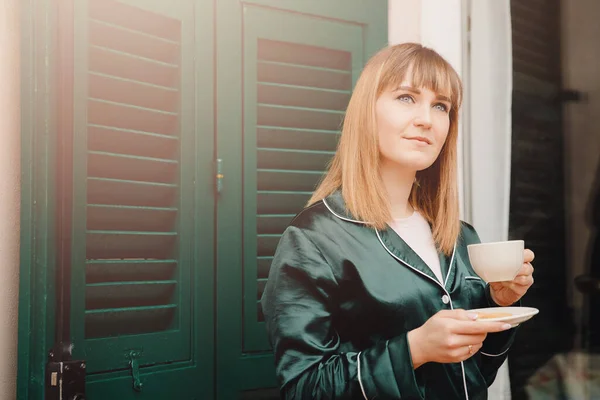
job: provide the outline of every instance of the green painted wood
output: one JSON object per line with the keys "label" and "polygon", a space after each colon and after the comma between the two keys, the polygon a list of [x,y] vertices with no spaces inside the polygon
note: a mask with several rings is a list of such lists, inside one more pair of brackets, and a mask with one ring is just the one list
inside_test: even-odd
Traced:
{"label": "green painted wood", "polygon": [[18,340],[17,399],[43,399],[44,368],[48,352],[54,340],[55,292],[48,282],[55,274],[55,250],[50,241],[54,230],[55,178],[51,172],[55,163],[56,143],[56,117],[52,105],[56,87],[54,77],[46,67],[47,63],[53,64],[60,55],[49,51],[55,39],[51,33],[55,27],[51,22],[56,16],[55,4],[48,0],[30,0],[21,2],[21,167],[22,173],[21,196],[20,263]]}
{"label": "green painted wood", "polygon": [[[192,61],[192,54],[183,41],[183,36],[193,31],[192,5],[179,2],[168,17],[154,11],[150,2],[131,2],[128,8],[121,2],[113,2],[113,9],[95,0],[74,2],[74,66],[73,201],[71,297],[71,329],[74,346],[74,357],[86,360],[88,373],[95,373],[128,367],[128,352],[135,350],[141,353],[140,366],[191,359],[191,302],[189,285],[191,273],[191,264],[188,252],[181,250],[187,248],[193,234],[189,219],[182,218],[181,214],[190,214],[190,208],[182,206],[194,195],[190,192],[192,185],[182,185],[177,197],[163,200],[165,205],[177,206],[180,215],[172,228],[174,232],[135,232],[136,226],[125,226],[126,231],[100,231],[88,218],[87,204],[91,200],[86,183],[88,177],[113,178],[157,183],[194,182],[184,176],[191,166],[183,163],[183,153],[174,154],[175,160],[98,151],[88,144],[87,125],[90,121],[101,121],[109,126],[139,126],[157,133],[167,133],[179,137],[182,148],[189,148],[194,140],[193,135],[184,135],[185,127],[193,126],[193,115],[182,112],[191,101],[183,91],[191,77],[181,72],[182,80],[179,86],[182,106],[178,112],[168,112],[127,104],[133,99],[117,87],[103,94],[116,101],[95,98],[94,86],[90,84],[89,72],[103,68],[103,64],[88,57],[90,45],[111,51],[118,50],[124,55],[143,56],[142,60],[161,58],[161,48],[149,49],[150,45],[163,43],[165,33],[174,32],[182,36],[181,44],[175,42],[169,47],[177,50],[178,59],[169,60],[174,69],[182,69]],[[160,299],[167,304],[138,308],[126,307],[128,302],[115,292],[104,292],[108,296],[100,300],[105,306],[89,310],[91,290],[86,290],[86,269],[76,267],[94,259],[117,259],[140,258],[166,259],[174,256],[179,260],[174,278],[177,282],[169,297]],[[155,25],[155,33],[159,38],[138,31],[135,22],[115,20],[118,12],[129,12],[131,21],[152,21]],[[175,123],[163,120],[164,116],[180,121],[181,131],[174,127]],[[119,115],[111,119],[111,106]],[[129,340],[112,340],[116,336],[120,339],[133,334]],[[167,344],[157,351],[158,342]],[[150,120],[151,124],[145,127],[142,122]],[[143,41],[150,42],[148,46],[139,45]],[[96,111],[99,102],[104,107]],[[115,74],[118,78],[122,73],[117,70]],[[112,304],[113,308],[106,308],[107,303]]]}
{"label": "green painted wood", "polygon": [[[171,226],[168,218],[163,221],[174,231],[166,232],[146,226],[146,232],[135,232],[141,221],[130,214],[128,232],[120,232],[124,226],[113,225],[114,231],[100,232],[87,229],[88,257],[92,238],[97,237],[98,249],[114,248],[117,255],[123,251],[135,256],[136,242],[142,252],[154,246],[160,259],[166,259],[174,255],[178,263],[169,278],[177,282],[166,303],[159,305],[84,311],[89,325],[91,316],[99,315],[117,323],[151,315],[155,317],[164,314],[168,323],[145,327],[135,322],[132,327],[158,331],[146,333],[123,335],[101,339],[91,338],[85,340],[85,355],[88,360],[97,360],[96,369],[107,375],[105,380],[89,380],[90,398],[136,396],[131,389],[131,378],[125,353],[132,349],[144,349],[140,362],[143,387],[141,398],[156,399],[174,396],[181,398],[201,398],[212,392],[213,326],[212,248],[213,222],[210,210],[214,209],[212,193],[206,190],[212,183],[213,114],[212,97],[212,23],[209,2],[180,1],[170,7],[165,7],[163,2],[127,1],[131,5],[181,21],[181,59],[162,59],[157,65],[180,68],[181,82],[161,82],[168,87],[179,88],[181,99],[179,115],[172,111],[166,112],[152,123],[152,134],[178,137],[180,144],[168,159],[155,153],[165,154],[164,148],[157,147],[154,154],[120,155],[110,151],[88,153],[88,167],[95,165],[92,156],[112,157],[112,163],[118,176],[113,176],[105,163],[100,165],[103,178],[158,184],[176,184],[174,195],[180,199],[170,207],[156,204],[165,196],[159,196],[144,207],[156,212],[156,208],[176,210],[178,217]],[[168,236],[177,237],[175,254],[163,253],[161,246],[169,245]],[[131,124],[122,127],[138,132],[146,132],[146,126]],[[130,159],[132,174],[126,175],[120,173],[129,166],[121,164]],[[180,125],[178,129],[169,118],[177,115]],[[129,112],[147,110],[139,106],[127,108]],[[130,49],[139,53],[145,50],[143,46]],[[144,60],[150,57],[148,53],[137,55]],[[185,384],[193,379],[197,385]],[[156,192],[157,186],[153,186],[148,190]],[[143,296],[137,296],[137,302],[143,301]],[[157,300],[157,291],[152,299]]]}
{"label": "green painted wood", "polygon": [[[235,399],[248,392],[276,386],[272,360],[257,301],[263,288],[278,236],[309,195],[337,141],[337,130],[351,87],[366,58],[387,42],[387,1],[247,1],[179,0],[173,4],[159,1],[123,0],[119,1],[183,21],[189,32],[182,36],[184,55],[181,74],[185,78],[182,107],[188,117],[180,128],[174,123],[177,109],[170,106],[179,85],[178,74],[169,74],[178,64],[171,51],[176,35],[166,38],[158,54],[152,52],[145,37],[138,36],[132,43],[93,43],[85,55],[81,46],[92,36],[101,41],[118,30],[127,13],[104,13],[98,21],[86,21],[86,2],[75,2],[76,43],[84,61],[97,62],[98,70],[88,75],[89,85],[83,86],[83,65],[77,67],[74,97],[88,95],[91,101],[76,103],[73,125],[88,133],[76,143],[76,149],[91,149],[75,154],[75,220],[73,289],[75,317],[72,321],[75,355],[95,359],[87,378],[88,398],[206,398]],[[24,119],[37,125],[24,123],[23,170],[31,189],[23,189],[23,223],[22,275],[32,271],[31,280],[21,280],[20,350],[20,360],[19,393],[31,399],[41,398],[45,355],[53,342],[55,258],[53,209],[56,198],[52,157],[57,151],[55,114],[51,107],[58,92],[55,76],[40,63],[56,44],[52,24],[45,25],[57,12],[50,0],[30,0],[24,28],[32,42],[25,45],[30,77],[35,70],[50,92],[37,92],[25,84]],[[168,329],[154,333],[85,339],[84,316],[177,309],[188,298],[190,314],[177,313]],[[156,238],[170,232],[189,239],[178,242],[178,252],[159,260],[86,260],[87,243],[118,245],[119,237]],[[176,182],[168,172],[157,183],[147,179],[155,174],[119,175],[119,169],[105,169],[106,162],[144,162],[148,169],[160,165],[174,165],[173,174],[181,174]],[[124,352],[142,345],[153,365],[141,363],[143,392],[135,397]],[[224,188],[215,205],[213,195],[213,165],[215,144],[218,157],[223,158]],[[318,47],[352,54],[346,60],[320,56]],[[154,305],[152,293],[164,294],[175,281],[176,288],[169,301]],[[105,296],[114,301],[137,301],[126,309],[96,303]],[[141,21],[134,29],[154,35],[157,24]],[[119,286],[132,291],[119,299],[102,293],[115,292]],[[111,95],[118,90],[127,92],[127,108]],[[125,111],[142,117],[133,122],[118,117]],[[280,57],[288,45],[297,45],[291,57]],[[188,340],[177,340],[187,323]],[[178,204],[165,205],[163,199],[178,197]],[[258,40],[268,41],[268,48],[259,50]],[[88,171],[102,172],[103,176],[89,176]],[[107,78],[121,73],[114,83]],[[157,108],[165,112],[151,114]]]}
{"label": "green painted wood", "polygon": [[[258,257],[273,256],[281,234],[266,234],[256,222],[262,214],[295,214],[304,207],[333,154],[330,150],[324,151],[316,147],[310,149],[282,148],[266,143],[267,148],[257,146],[257,126],[264,124],[304,129],[335,129],[340,126],[352,87],[364,63],[363,44],[363,28],[359,25],[257,7],[247,6],[244,13],[244,108],[258,112],[245,112],[244,129],[245,214],[244,225],[244,350],[250,352],[269,350],[264,324],[260,317],[260,307],[256,302],[262,294],[264,283],[258,280]],[[280,82],[270,82],[266,85],[259,80],[260,61],[286,62],[297,67],[310,66],[303,74],[309,75],[315,68],[326,68],[348,74],[353,78],[342,91],[322,87],[322,82],[316,79],[318,86],[307,86],[285,85]],[[288,170],[296,173],[317,172],[317,176],[309,176],[313,184],[308,187],[300,178],[289,176],[288,190],[282,191],[276,180],[258,181],[257,168]],[[272,94],[273,85],[280,89],[278,93]]]}
{"label": "green painted wood", "polygon": [[217,157],[223,159],[222,168],[224,176],[223,189],[219,198],[216,217],[218,222],[216,249],[217,253],[216,284],[216,347],[217,356],[215,362],[216,382],[215,393],[217,399],[235,399],[239,397],[239,382],[244,376],[244,370],[240,368],[239,360],[242,353],[242,321],[241,317],[242,291],[241,269],[243,256],[243,245],[241,225],[243,214],[243,199],[240,189],[243,183],[242,174],[243,169],[242,160],[243,149],[242,134],[242,85],[241,81],[242,61],[241,41],[242,35],[242,16],[241,5],[237,0],[215,1],[216,11],[216,88]]}
{"label": "green painted wood", "polygon": [[[243,391],[263,389],[276,386],[272,357],[258,300],[264,288],[273,253],[282,232],[293,216],[302,209],[323,172],[336,147],[338,130],[352,88],[367,58],[387,43],[387,2],[345,1],[248,1],[229,0],[217,2],[217,110],[226,109],[226,114],[217,113],[218,139],[218,156],[224,160],[226,187],[219,201],[217,255],[217,399],[238,398]],[[230,93],[243,93],[243,101],[231,101]]]}
{"label": "green painted wood", "polygon": [[[24,178],[22,247],[23,263],[21,285],[19,398],[42,399],[46,356],[54,342],[56,257],[55,204],[59,196],[54,178],[57,174],[53,161],[58,149],[57,115],[73,130],[73,170],[60,172],[73,182],[72,226],[64,227],[72,232],[71,338],[75,345],[73,357],[87,360],[87,399],[118,399],[212,398],[214,389],[214,197],[212,192],[214,137],[213,75],[214,39],[213,1],[180,0],[173,2],[124,0],[56,2],[32,0],[24,8],[24,40],[23,108],[24,112],[23,169]],[[135,393],[127,356],[130,350],[141,350],[140,368],[143,390]],[[73,75],[61,61],[75,59]],[[147,314],[167,323],[147,325]],[[61,107],[61,101],[73,97],[72,108]],[[55,81],[54,67],[61,71],[61,80]],[[130,40],[114,40],[125,31]],[[178,32],[170,37],[156,39],[166,32]],[[62,52],[54,59],[53,50],[58,46]],[[176,75],[169,75],[168,68],[179,70]],[[45,68],[46,56],[53,68]],[[92,64],[98,71],[88,72]]]}

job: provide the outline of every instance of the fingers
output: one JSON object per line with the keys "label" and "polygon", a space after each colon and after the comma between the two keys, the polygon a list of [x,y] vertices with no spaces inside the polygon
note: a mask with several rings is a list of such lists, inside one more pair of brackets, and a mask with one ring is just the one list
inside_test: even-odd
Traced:
{"label": "fingers", "polygon": [[535,256],[534,252],[533,251],[529,249],[525,249],[524,252],[524,263],[530,263],[534,260]]}
{"label": "fingers", "polygon": [[459,320],[465,320],[465,321],[477,319],[475,315],[468,315],[468,313],[463,309],[453,309],[451,310],[442,310],[436,313],[436,316],[438,316],[442,318],[447,318]]}
{"label": "fingers", "polygon": [[464,343],[451,349],[450,349],[448,353],[454,362],[458,362],[463,361],[471,357],[477,353],[481,349],[483,345],[483,341],[472,340]]}
{"label": "fingers", "polygon": [[477,335],[503,331],[511,328],[511,325],[502,322],[488,321],[478,321],[478,315],[473,312],[467,311],[463,309],[456,309],[454,310],[444,310],[437,313],[442,317],[452,319],[447,325],[451,333],[462,335]]}
{"label": "fingers", "polygon": [[457,320],[468,321],[473,321],[477,319],[477,314],[468,312],[463,309],[456,309],[452,310],[442,310],[436,314],[444,318],[449,318]]}
{"label": "fingers", "polygon": [[533,277],[534,267],[529,263],[525,263],[521,268],[515,278],[511,283],[522,286],[526,286],[528,287],[532,285],[534,280]]}
{"label": "fingers", "polygon": [[461,359],[461,361],[466,361],[464,360],[468,359],[474,355],[482,348],[483,344],[484,343],[481,342],[469,345],[468,345],[461,348],[461,350],[465,353]]}
{"label": "fingers", "polygon": [[531,263],[527,262],[528,263],[524,263],[518,271],[517,273],[517,277],[519,276],[532,275],[534,271],[534,269]]}
{"label": "fingers", "polygon": [[[514,293],[514,294],[518,296],[518,298],[522,297],[527,291],[531,285],[530,284],[521,284],[513,282],[507,287]],[[531,278],[531,284],[533,283],[533,278]],[[519,299],[515,299],[516,302]]]}
{"label": "fingers", "polygon": [[500,332],[511,328],[511,325],[502,322],[488,321],[478,321],[478,315],[476,313],[462,309],[457,309],[453,310],[445,310],[438,312],[438,315],[444,318],[448,318],[453,320],[449,325],[450,331],[457,334],[470,335],[485,334],[495,332]]}
{"label": "fingers", "polygon": [[534,282],[534,279],[532,275],[520,275],[515,278],[511,284],[511,289],[515,288],[517,286],[522,286],[527,287],[531,286]]}
{"label": "fingers", "polygon": [[448,336],[448,340],[446,346],[451,349],[455,349],[464,347],[470,345],[474,345],[483,342],[487,336],[487,333],[481,333],[479,334],[455,334]]}
{"label": "fingers", "polygon": [[452,332],[457,334],[468,335],[474,335],[492,333],[501,332],[512,328],[511,325],[503,322],[487,321],[456,321],[452,328]]}
{"label": "fingers", "polygon": [[527,262],[528,263],[524,263],[517,275],[517,276],[524,275],[532,275],[534,271],[534,268],[531,263]]}

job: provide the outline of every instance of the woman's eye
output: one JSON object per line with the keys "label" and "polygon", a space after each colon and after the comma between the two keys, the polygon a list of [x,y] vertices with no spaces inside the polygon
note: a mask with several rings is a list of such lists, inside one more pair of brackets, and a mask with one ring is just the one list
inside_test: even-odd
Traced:
{"label": "woman's eye", "polygon": [[400,95],[398,98],[398,100],[405,102],[410,102],[408,103],[414,102],[414,98],[413,100],[412,96],[404,94],[405,95]]}
{"label": "woman's eye", "polygon": [[448,111],[448,107],[445,104],[439,103],[434,106],[434,107],[443,112],[447,112]]}

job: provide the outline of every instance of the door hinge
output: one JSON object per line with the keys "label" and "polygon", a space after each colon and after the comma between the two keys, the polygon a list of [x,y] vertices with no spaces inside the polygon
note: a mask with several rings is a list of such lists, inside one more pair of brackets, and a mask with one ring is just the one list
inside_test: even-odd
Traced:
{"label": "door hinge", "polygon": [[143,385],[140,378],[139,369],[139,359],[141,356],[141,352],[137,351],[130,351],[128,355],[129,362],[131,370],[133,382],[133,389],[138,392],[141,392]]}
{"label": "door hinge", "polygon": [[85,388],[86,366],[86,362],[81,360],[66,360],[58,361],[53,350],[49,355],[49,360],[46,365],[45,384],[45,400],[85,400],[86,396]]}

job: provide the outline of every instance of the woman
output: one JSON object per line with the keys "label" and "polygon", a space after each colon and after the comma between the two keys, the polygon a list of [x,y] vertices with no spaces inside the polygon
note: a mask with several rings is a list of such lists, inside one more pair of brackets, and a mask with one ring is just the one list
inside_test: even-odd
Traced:
{"label": "woman", "polygon": [[514,337],[516,331],[504,323],[479,321],[465,310],[499,305],[505,306],[517,303],[533,282],[532,251],[526,250],[525,263],[514,281],[487,285],[476,275],[469,262],[466,245],[480,241],[474,229],[459,220],[456,167],[458,120],[462,91],[460,79],[450,65],[434,51],[417,44],[403,44],[383,49],[368,62],[357,83],[348,107],[338,148],[328,172],[305,209],[291,223],[283,235],[274,258],[262,302],[267,328],[275,354],[276,369],[283,399],[484,399]]}

